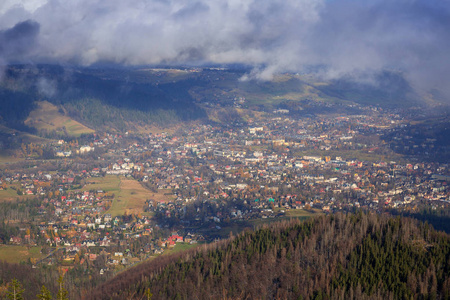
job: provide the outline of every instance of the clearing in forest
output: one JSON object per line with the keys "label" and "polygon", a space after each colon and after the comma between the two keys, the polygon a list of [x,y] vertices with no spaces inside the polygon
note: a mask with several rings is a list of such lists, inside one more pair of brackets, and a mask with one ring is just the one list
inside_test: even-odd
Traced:
{"label": "clearing in forest", "polygon": [[59,110],[56,106],[46,101],[42,101],[37,103],[37,108],[31,112],[30,112],[29,116],[25,122],[26,125],[36,128],[38,130],[46,130],[50,132],[54,130],[58,133],[65,134],[78,137],[82,134],[90,134],[95,132],[95,131],[65,115],[63,111]]}

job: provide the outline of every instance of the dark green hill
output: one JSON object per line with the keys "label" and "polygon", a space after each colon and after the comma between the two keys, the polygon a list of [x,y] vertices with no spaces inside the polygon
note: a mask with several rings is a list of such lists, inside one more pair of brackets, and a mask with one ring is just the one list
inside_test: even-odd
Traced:
{"label": "dark green hill", "polygon": [[87,299],[144,299],[144,293],[149,289],[153,295],[152,299],[426,299],[448,299],[450,295],[450,235],[432,230],[428,225],[404,218],[371,214],[345,215],[340,214],[317,218],[305,222],[293,221],[276,225],[253,232],[246,232],[225,242],[214,244],[205,249],[174,256],[161,257],[151,262],[140,265],[120,274],[90,293]]}
{"label": "dark green hill", "polygon": [[6,72],[0,90],[1,117],[4,125],[18,129],[28,129],[22,124],[32,109],[35,101],[46,100],[60,107],[76,120],[94,129],[100,129],[111,128],[121,130],[125,130],[129,127],[129,123],[154,124],[163,125],[205,117],[205,112],[193,102],[193,98],[189,95],[184,87],[182,78],[176,87],[170,82],[159,84],[151,74],[144,80],[136,75],[136,71],[128,69],[94,69],[64,68],[57,66],[43,65],[41,66],[10,66]]}

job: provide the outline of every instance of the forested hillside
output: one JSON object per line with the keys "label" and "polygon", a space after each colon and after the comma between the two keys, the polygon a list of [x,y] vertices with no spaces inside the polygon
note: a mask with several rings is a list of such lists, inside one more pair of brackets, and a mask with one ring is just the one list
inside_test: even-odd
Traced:
{"label": "forested hillside", "polygon": [[185,78],[179,76],[170,81],[165,79],[166,75],[155,78],[152,74],[139,74],[129,69],[120,69],[116,70],[104,69],[63,68],[59,66],[47,65],[30,66],[26,65],[12,65],[7,68],[0,84],[0,103],[2,107],[0,114],[0,124],[11,128],[36,133],[34,129],[24,125],[24,121],[32,110],[36,107],[35,102],[45,100],[57,106],[62,114],[66,114],[70,117],[94,129],[104,129],[108,128],[124,131],[136,125],[146,125],[151,124],[166,125],[205,117],[205,112],[195,104],[187,89],[180,86],[190,86],[191,82],[184,83]]}
{"label": "forested hillside", "polygon": [[143,299],[146,292],[152,293],[152,299],[366,299],[448,299],[450,295],[450,236],[432,229],[429,225],[405,218],[371,214],[346,215],[339,214],[317,218],[307,222],[292,221],[251,232],[246,232],[225,242],[215,244],[206,249],[179,255],[175,257],[166,257],[141,265],[119,275],[88,295],[86,299]]}
{"label": "forested hillside", "polygon": [[59,276],[57,272],[45,268],[41,270],[32,268],[31,265],[25,264],[14,264],[4,261],[0,261],[0,295],[1,299],[11,299],[5,297],[11,286],[13,281],[16,280],[23,290],[22,298],[16,298],[19,299],[36,299],[36,295],[38,295],[40,290],[43,285],[55,295],[58,289],[57,281]]}

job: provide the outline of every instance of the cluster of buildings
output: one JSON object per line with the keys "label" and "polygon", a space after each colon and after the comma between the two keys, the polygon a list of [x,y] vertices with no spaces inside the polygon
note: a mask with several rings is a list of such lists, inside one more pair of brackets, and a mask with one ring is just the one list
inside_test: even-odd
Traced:
{"label": "cluster of buildings", "polygon": [[[424,206],[436,208],[447,207],[450,201],[449,164],[426,161],[396,155],[383,138],[383,134],[408,123],[401,114],[368,107],[358,115],[294,118],[284,111],[240,122],[219,125],[194,123],[170,133],[145,134],[95,134],[85,147],[63,141],[54,146],[55,152],[80,150],[76,159],[61,159],[53,170],[44,170],[44,165],[25,170],[4,172],[0,178],[0,188],[7,189],[15,188],[18,192],[38,198],[33,222],[23,222],[22,230],[6,242],[17,244],[43,244],[65,248],[63,260],[81,264],[102,255],[108,265],[128,265],[154,254],[158,254],[180,242],[194,243],[200,240],[211,240],[223,228],[242,221],[290,216],[289,211],[301,209],[329,212],[363,209],[379,211],[390,208],[412,211]],[[85,190],[83,184],[86,177],[125,176],[136,180],[154,193],[167,195],[166,199],[148,199],[142,216],[111,216],[109,210],[116,196],[103,190]],[[82,156],[96,149],[95,156]],[[57,256],[48,255],[50,261]]]}

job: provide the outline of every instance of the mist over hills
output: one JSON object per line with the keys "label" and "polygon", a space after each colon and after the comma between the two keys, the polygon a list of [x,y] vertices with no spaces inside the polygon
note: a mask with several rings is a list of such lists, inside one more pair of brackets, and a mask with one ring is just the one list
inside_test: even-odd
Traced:
{"label": "mist over hills", "polygon": [[331,80],[348,76],[359,78],[365,73],[376,74],[385,70],[401,70],[410,81],[426,90],[443,88],[448,97],[449,62],[447,54],[450,48],[448,36],[450,8],[447,1],[400,1],[372,0],[367,2],[312,0],[294,0],[281,3],[272,0],[262,3],[251,0],[237,2],[230,0],[219,3],[204,0],[194,1],[168,1],[150,0],[146,2],[134,1],[129,5],[116,0],[107,1],[65,1],[64,5],[58,1],[40,0],[4,0],[0,6],[0,63],[42,63],[71,64],[87,66],[105,62],[129,66],[165,64],[169,65],[244,64],[251,66],[248,78],[267,80],[285,72],[303,72],[311,66],[323,66],[316,72]]}
{"label": "mist over hills", "polygon": [[[5,255],[7,262],[0,261],[0,294],[7,292],[17,277],[27,289],[24,298],[34,298],[45,283],[54,295],[64,284],[56,285],[60,270],[68,268],[64,278],[71,299],[146,299],[199,299],[450,299],[450,239],[447,233],[437,232],[426,223],[384,215],[398,213],[436,224],[438,229],[448,230],[450,138],[450,1],[404,0],[288,0],[284,1],[230,0],[217,1],[159,0],[1,0],[0,5],[0,187],[0,242],[21,254],[34,251],[49,257],[18,266],[11,263],[12,253]],[[217,242],[235,228],[239,232],[252,224],[272,224]],[[182,239],[182,249],[210,242],[191,251],[169,256]],[[314,211],[322,214],[303,223],[291,219]],[[279,218],[290,222],[275,223]]]}
{"label": "mist over hills", "polygon": [[204,107],[220,107],[233,106],[233,101],[239,98],[245,99],[245,107],[252,109],[271,109],[286,101],[302,101],[306,100],[340,102],[351,102],[384,107],[409,107],[415,105],[425,105],[420,96],[399,73],[385,72],[379,74],[374,82],[355,82],[349,79],[342,79],[323,82],[300,75],[288,74],[278,77],[271,81],[243,80],[245,69],[189,68],[66,68],[56,65],[14,65],[7,68],[0,87],[1,115],[3,125],[19,130],[35,133],[37,131],[23,123],[31,111],[36,108],[36,101],[48,101],[60,108],[61,113],[93,129],[111,128],[121,131],[126,131],[136,125],[169,125],[177,122],[208,118]]}

